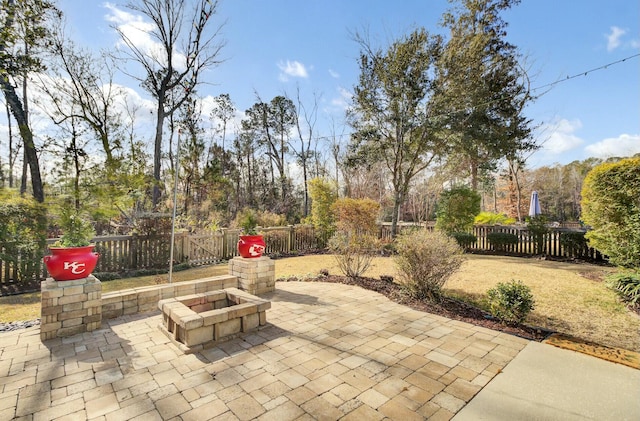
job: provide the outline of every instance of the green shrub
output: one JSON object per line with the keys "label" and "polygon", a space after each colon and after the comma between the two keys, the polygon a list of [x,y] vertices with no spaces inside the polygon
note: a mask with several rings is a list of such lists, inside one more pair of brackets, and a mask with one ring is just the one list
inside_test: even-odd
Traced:
{"label": "green shrub", "polygon": [[436,213],[436,227],[447,233],[462,232],[472,229],[474,218],[480,211],[480,205],[481,199],[480,195],[468,187],[461,186],[455,187],[441,194]]}
{"label": "green shrub", "polygon": [[395,259],[399,275],[399,282],[414,298],[436,301],[440,299],[442,287],[448,278],[459,269],[463,261],[462,250],[454,239],[439,231],[419,230],[400,235],[397,239],[397,250],[398,254]]}
{"label": "green shrub", "polygon": [[586,233],[581,231],[565,231],[560,233],[559,241],[561,246],[565,249],[570,251],[573,254],[578,254],[582,250],[587,247],[587,240],[585,236]]}
{"label": "green shrub", "polygon": [[256,211],[250,208],[246,207],[241,210],[236,216],[236,217],[232,223],[233,226],[240,227],[244,235],[256,235],[257,233],[256,228],[258,224],[258,217]]}
{"label": "green shrub", "polygon": [[510,225],[515,224],[516,220],[505,215],[491,212],[480,212],[474,219],[474,224],[481,225]]}
{"label": "green shrub", "polygon": [[451,234],[451,235],[463,249],[467,249],[471,247],[471,245],[477,241],[477,237],[473,234],[465,232],[455,232]]}
{"label": "green shrub", "polygon": [[99,281],[104,282],[118,279],[122,279],[123,277],[120,273],[112,272],[93,272],[93,276],[95,276]]}
{"label": "green shrub", "polygon": [[17,273],[16,281],[31,280],[38,276],[38,271],[45,247],[46,231],[46,208],[31,198],[21,198],[18,192],[8,189],[0,188],[0,258],[3,262],[5,270],[9,273],[9,268],[15,269]]}
{"label": "green shrub", "polygon": [[311,201],[311,206],[310,223],[313,225],[319,236],[326,237],[329,233],[333,231],[335,219],[331,208],[337,197],[337,187],[334,182],[321,178],[315,178],[308,181],[308,190]]}
{"label": "green shrub", "polygon": [[533,296],[529,287],[520,281],[511,280],[509,283],[498,283],[496,287],[487,291],[489,305],[491,314],[502,322],[508,324],[520,323],[524,321],[529,313],[534,309],[535,302]]}
{"label": "green shrub", "polygon": [[536,216],[530,217],[527,218],[527,227],[532,240],[534,245],[534,254],[543,254],[545,251],[545,237],[549,232],[547,225],[547,218],[541,214]]}
{"label": "green shrub", "polygon": [[60,210],[58,225],[62,230],[62,234],[59,240],[53,245],[57,247],[77,247],[88,246],[95,235],[95,231],[93,225],[89,220],[84,218],[78,211],[70,207],[64,207]]}
{"label": "green shrub", "polygon": [[640,272],[624,272],[608,276],[606,280],[606,284],[620,294],[623,299],[633,305],[637,305],[640,304]]}
{"label": "green shrub", "polygon": [[517,235],[509,233],[499,232],[491,232],[486,235],[487,240],[491,245],[494,250],[501,251],[505,251],[508,245],[513,245],[518,244],[519,239]]}
{"label": "green shrub", "polygon": [[590,245],[609,257],[610,262],[621,267],[632,268],[640,268],[640,199],[640,157],[621,160],[615,163],[607,163],[596,166],[587,175],[583,183],[581,204],[582,210],[582,220],[593,229],[585,234]]}

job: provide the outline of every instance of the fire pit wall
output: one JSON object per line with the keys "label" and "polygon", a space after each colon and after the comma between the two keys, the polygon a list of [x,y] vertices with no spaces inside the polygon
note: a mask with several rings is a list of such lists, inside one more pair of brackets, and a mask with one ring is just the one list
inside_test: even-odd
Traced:
{"label": "fire pit wall", "polygon": [[270,302],[235,288],[228,288],[208,292],[166,299],[159,301],[158,306],[163,314],[163,324],[161,328],[174,343],[185,353],[192,353],[214,345],[219,342],[227,340],[240,334],[248,332],[266,324],[266,310],[272,306]]}

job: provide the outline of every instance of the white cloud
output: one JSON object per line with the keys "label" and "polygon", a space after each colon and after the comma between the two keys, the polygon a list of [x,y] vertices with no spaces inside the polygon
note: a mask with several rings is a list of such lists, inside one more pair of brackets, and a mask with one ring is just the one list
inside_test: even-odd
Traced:
{"label": "white cloud", "polygon": [[[111,22],[135,47],[161,65],[167,64],[167,57],[163,45],[154,38],[151,34],[158,29],[152,22],[146,21],[142,16],[133,14],[123,10],[111,3],[105,3],[104,7],[110,12],[104,18],[109,22]],[[174,51],[173,56],[173,65],[178,70],[182,70],[185,68],[186,58],[184,54]],[[121,39],[116,46],[122,48],[129,48]]]}
{"label": "white cloud", "polygon": [[544,131],[550,132],[546,141],[543,143],[542,148],[549,153],[557,154],[569,151],[581,146],[585,141],[573,133],[582,127],[580,120],[571,120],[561,119],[553,123],[544,127]]}
{"label": "white cloud", "polygon": [[291,61],[287,60],[286,62],[282,62],[282,61],[277,64],[281,72],[279,79],[282,81],[287,81],[289,77],[293,77],[308,78],[308,71],[306,67],[301,63],[297,61]]}
{"label": "white cloud", "polygon": [[335,78],[336,79],[340,78],[340,74],[337,72],[331,69],[328,70],[328,71],[331,77]]}
{"label": "white cloud", "polygon": [[338,108],[342,109],[346,109],[350,102],[352,97],[352,93],[346,89],[342,87],[337,88],[339,95],[331,100],[331,105]]}
{"label": "white cloud", "polygon": [[626,134],[622,134],[616,138],[610,138],[604,139],[596,143],[586,146],[585,149],[589,156],[592,156],[600,158],[621,157],[631,156],[640,152],[640,135],[638,134],[632,135]]}
{"label": "white cloud", "polygon": [[[201,99],[202,109],[202,116],[206,127],[208,124],[212,136],[218,136],[222,133],[218,132],[223,128],[223,121],[215,115],[211,113],[217,108],[216,97],[211,95],[207,95]],[[230,121],[227,121],[225,129],[226,131],[225,135],[226,139],[231,138],[236,135],[238,129],[241,125],[241,121],[245,114],[236,109],[234,114]]]}
{"label": "white cloud", "polygon": [[621,43],[621,37],[628,32],[624,29],[615,26],[611,26],[611,32],[606,36],[607,40],[607,51],[611,52],[620,47]]}

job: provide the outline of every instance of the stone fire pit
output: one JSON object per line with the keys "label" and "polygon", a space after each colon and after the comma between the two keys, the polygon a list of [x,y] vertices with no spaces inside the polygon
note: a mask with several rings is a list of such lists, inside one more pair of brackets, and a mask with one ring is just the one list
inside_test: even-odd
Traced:
{"label": "stone fire pit", "polygon": [[183,352],[188,353],[196,352],[237,336],[241,333],[246,333],[266,324],[266,310],[271,307],[270,301],[259,298],[236,288],[229,288],[208,292],[160,300],[157,305],[163,312],[163,324],[159,327]]}

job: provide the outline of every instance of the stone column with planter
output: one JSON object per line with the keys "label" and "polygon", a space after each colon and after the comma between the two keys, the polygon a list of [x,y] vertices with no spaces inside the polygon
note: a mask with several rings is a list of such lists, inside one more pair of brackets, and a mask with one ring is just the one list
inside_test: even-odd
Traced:
{"label": "stone column with planter", "polygon": [[275,290],[275,263],[271,258],[264,256],[257,258],[245,258],[238,256],[230,260],[228,266],[229,274],[238,278],[238,288],[247,292],[253,295],[258,295],[273,291]]}
{"label": "stone column with planter", "polygon": [[40,335],[42,340],[73,336],[77,334],[92,331],[100,328],[102,319],[101,281],[91,275],[85,278],[69,281],[57,281],[52,278],[48,278],[41,282],[41,318]]}

